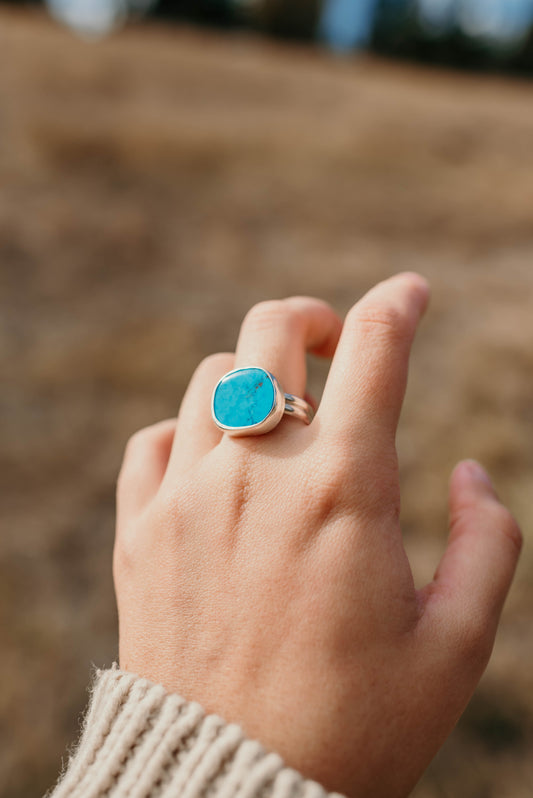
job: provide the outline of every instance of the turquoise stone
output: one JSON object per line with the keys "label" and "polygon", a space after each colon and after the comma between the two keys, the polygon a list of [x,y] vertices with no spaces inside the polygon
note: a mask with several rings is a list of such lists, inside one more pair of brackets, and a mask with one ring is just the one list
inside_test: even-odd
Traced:
{"label": "turquoise stone", "polygon": [[213,411],[218,422],[225,426],[234,428],[255,426],[265,420],[269,415],[274,405],[275,395],[274,387],[268,373],[261,369],[253,367],[241,369],[226,375],[218,384],[213,399]]}

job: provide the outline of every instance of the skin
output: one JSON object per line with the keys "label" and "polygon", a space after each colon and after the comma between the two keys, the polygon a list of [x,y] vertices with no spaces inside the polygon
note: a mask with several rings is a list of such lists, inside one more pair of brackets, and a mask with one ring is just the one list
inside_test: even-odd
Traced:
{"label": "skin", "polygon": [[[405,390],[411,342],[428,300],[428,284],[416,274],[401,274],[376,286],[350,310],[343,324],[327,303],[304,297],[261,303],[250,310],[243,323],[235,353],[206,358],[194,374],[176,420],[166,421],[137,433],[129,442],[119,480],[114,572],[119,611],[121,667],[161,684],[244,728],[246,733],[282,755],[288,765],[331,789],[356,798],[406,797],[461,715],[489,659],[501,611],[521,549],[521,534],[509,511],[500,503],[483,468],[471,460],[458,464],[450,480],[450,540],[432,582],[417,592],[398,526],[400,501],[395,435]],[[285,391],[304,396],[306,384],[305,350],[333,359],[320,408],[311,426],[286,418],[267,436],[232,438],[220,433],[210,419],[211,394],[219,378],[233,368],[258,364],[276,374]]]}

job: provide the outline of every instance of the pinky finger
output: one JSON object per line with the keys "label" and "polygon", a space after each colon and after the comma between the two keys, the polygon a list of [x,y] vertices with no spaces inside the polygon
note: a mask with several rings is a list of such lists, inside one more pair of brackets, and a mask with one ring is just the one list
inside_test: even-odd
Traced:
{"label": "pinky finger", "polygon": [[118,480],[117,489],[117,510],[118,522],[125,518],[130,518],[140,513],[157,492],[164,476],[170,455],[176,427],[176,419],[169,419],[145,428],[134,434],[128,442]]}

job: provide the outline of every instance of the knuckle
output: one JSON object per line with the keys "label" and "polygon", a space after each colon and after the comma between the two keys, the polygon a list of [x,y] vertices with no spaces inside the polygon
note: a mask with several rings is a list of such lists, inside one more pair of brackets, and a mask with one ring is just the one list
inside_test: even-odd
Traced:
{"label": "knuckle", "polygon": [[120,582],[120,579],[134,570],[139,558],[140,543],[138,531],[136,525],[131,525],[121,530],[117,530],[113,552],[113,575],[115,582]]}
{"label": "knuckle", "polygon": [[302,509],[308,522],[320,529],[341,515],[347,506],[345,494],[341,482],[335,479],[330,479],[326,478],[318,482],[314,481],[312,485],[312,489],[306,496],[304,505]]}
{"label": "knuckle", "polygon": [[515,548],[519,554],[523,544],[523,536],[520,528],[516,520],[510,512],[503,505],[499,505],[494,511],[493,523],[495,528],[499,531],[501,535],[508,539]]}
{"label": "knuckle", "polygon": [[300,326],[300,314],[298,310],[287,302],[283,300],[266,300],[255,305],[248,312],[243,322],[243,327],[248,331],[252,330],[257,333],[270,330],[277,327],[282,326],[291,332]]}
{"label": "knuckle", "polygon": [[455,532],[459,533],[473,525],[477,525],[478,521],[477,508],[470,505],[455,505],[450,508],[449,520],[450,528],[455,534]]}
{"label": "knuckle", "polygon": [[407,336],[409,329],[408,318],[399,309],[387,304],[368,304],[357,305],[349,312],[346,321],[348,325],[358,329],[362,329],[370,335],[395,339],[402,339]]}
{"label": "knuckle", "polygon": [[144,447],[145,431],[144,429],[138,431],[131,435],[126,444],[122,461],[117,481],[117,490],[119,493],[124,483],[127,479],[131,466],[132,461],[136,460],[136,454],[143,445]]}
{"label": "knuckle", "polygon": [[132,456],[126,452],[121,465],[117,479],[116,486],[116,490],[117,500],[119,501],[130,493],[130,488],[134,486],[139,475],[139,471],[138,458]]}
{"label": "knuckle", "polygon": [[137,431],[131,435],[126,444],[125,451],[125,459],[129,457],[132,453],[136,452],[139,448],[143,448],[149,440],[153,431],[153,427],[146,427]]}
{"label": "knuckle", "polygon": [[316,307],[328,310],[332,310],[331,304],[324,300],[313,296],[297,294],[299,295],[293,295],[281,301],[291,306],[300,307],[303,305]]}
{"label": "knuckle", "polygon": [[[494,502],[491,498],[490,503],[484,506],[482,518],[486,527],[493,534],[499,535],[510,542],[519,555],[523,544],[523,536],[519,525],[511,513],[504,505]],[[480,526],[480,511],[478,506],[471,504],[455,506],[450,515],[451,529],[463,530],[473,526]]]}
{"label": "knuckle", "polygon": [[[320,461],[319,481],[324,481],[336,495],[341,509],[345,507],[369,524],[385,524],[396,527],[399,523],[401,504],[397,454],[393,444],[388,452],[382,451],[380,457],[376,456],[374,449],[369,446],[367,452],[364,444],[358,451],[356,457],[351,446],[344,440],[334,435],[329,442],[331,448],[321,443],[324,454]],[[357,477],[364,474],[364,478]]]}
{"label": "knuckle", "polygon": [[147,448],[156,444],[158,440],[158,424],[140,429],[130,436],[126,444],[124,453],[120,469],[117,480],[117,493],[120,494],[125,483],[129,481],[130,476],[135,477],[139,469],[139,464],[142,460],[142,453],[146,452]]}
{"label": "knuckle", "polygon": [[228,362],[233,356],[231,353],[222,352],[218,353],[214,353],[207,356],[200,362],[196,369],[195,376],[201,376],[204,374],[209,375],[221,369],[228,367]]}
{"label": "knuckle", "polygon": [[117,514],[117,524],[113,552],[113,573],[115,580],[121,576],[125,576],[155,560],[162,550],[171,551],[180,537],[180,532],[186,528],[186,521],[181,519],[179,507],[182,503],[182,497],[162,496],[158,494],[151,505],[134,518],[129,517],[121,518],[121,513]]}
{"label": "knuckle", "polygon": [[281,300],[285,307],[295,314],[305,314],[310,312],[317,311],[328,315],[337,316],[331,304],[324,300],[315,297],[302,295],[294,295]]}
{"label": "knuckle", "polygon": [[478,612],[477,614],[466,616],[456,621],[451,642],[458,658],[462,664],[475,672],[482,672],[488,662],[493,648],[494,636],[492,629],[485,616]]}
{"label": "knuckle", "polygon": [[327,457],[317,463],[309,478],[307,488],[304,492],[306,499],[306,513],[311,512],[314,516],[325,520],[346,507],[349,497],[347,487],[348,482],[347,477],[350,467],[347,458],[338,453],[336,457]]}

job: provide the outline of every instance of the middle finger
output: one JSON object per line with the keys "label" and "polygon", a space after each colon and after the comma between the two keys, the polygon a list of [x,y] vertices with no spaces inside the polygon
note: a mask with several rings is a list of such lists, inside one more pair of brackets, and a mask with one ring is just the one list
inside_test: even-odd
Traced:
{"label": "middle finger", "polygon": [[308,297],[292,297],[287,299],[266,301],[258,304],[249,311],[242,324],[235,355],[235,368],[255,366],[268,370],[277,378],[284,392],[304,396],[306,384],[306,351],[325,357],[331,357],[335,350],[342,327],[342,321],[328,304],[320,300]]}

